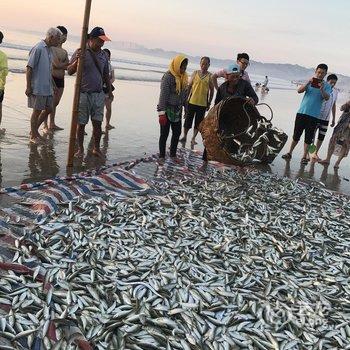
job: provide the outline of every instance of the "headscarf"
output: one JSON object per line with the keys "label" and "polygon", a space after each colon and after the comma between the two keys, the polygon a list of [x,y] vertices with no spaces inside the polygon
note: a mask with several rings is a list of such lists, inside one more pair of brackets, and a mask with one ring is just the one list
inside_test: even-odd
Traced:
{"label": "headscarf", "polygon": [[182,74],[180,72],[180,67],[182,63],[186,58],[185,56],[180,54],[175,57],[174,57],[169,66],[169,70],[171,73],[175,78],[176,82],[176,90],[177,94],[181,94],[179,93],[184,89],[185,89],[188,84],[188,76],[186,72]]}

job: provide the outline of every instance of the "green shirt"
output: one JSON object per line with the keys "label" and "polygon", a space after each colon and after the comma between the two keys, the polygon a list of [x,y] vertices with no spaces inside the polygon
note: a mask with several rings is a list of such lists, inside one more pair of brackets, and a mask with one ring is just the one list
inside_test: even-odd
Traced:
{"label": "green shirt", "polygon": [[4,90],[5,85],[6,81],[6,77],[8,73],[8,68],[7,57],[5,53],[1,51],[0,52],[0,90]]}

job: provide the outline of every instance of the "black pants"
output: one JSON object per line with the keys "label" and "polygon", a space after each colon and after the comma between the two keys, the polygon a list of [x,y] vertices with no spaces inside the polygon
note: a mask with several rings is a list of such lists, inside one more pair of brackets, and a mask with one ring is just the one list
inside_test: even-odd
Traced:
{"label": "black pants", "polygon": [[200,124],[204,117],[206,111],[206,107],[195,105],[189,103],[186,118],[184,124],[184,128],[187,129],[191,129],[192,127],[194,117],[195,118],[195,122],[194,126],[197,130],[199,125]]}
{"label": "black pants", "polygon": [[172,135],[170,149],[170,155],[171,157],[175,157],[180,136],[181,132],[181,119],[177,122],[171,122],[168,120],[166,125],[164,126],[160,126],[159,150],[159,155],[160,159],[165,157],[166,149],[166,144],[169,133],[171,127],[172,131]]}
{"label": "black pants", "polygon": [[314,139],[315,134],[318,123],[318,119],[315,118],[307,115],[301,114],[298,113],[296,116],[294,128],[293,140],[297,142],[299,141],[301,136],[304,131],[305,135],[305,141],[303,141],[307,144],[312,144]]}

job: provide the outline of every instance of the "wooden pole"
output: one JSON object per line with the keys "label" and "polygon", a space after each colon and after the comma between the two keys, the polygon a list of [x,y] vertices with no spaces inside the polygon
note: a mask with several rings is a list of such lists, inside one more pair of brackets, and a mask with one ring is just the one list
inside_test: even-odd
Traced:
{"label": "wooden pole", "polygon": [[83,64],[85,53],[87,39],[88,29],[90,14],[92,0],[86,0],[84,16],[81,38],[81,42],[80,46],[81,50],[81,55],[78,61],[74,93],[73,105],[72,114],[70,134],[68,154],[67,167],[73,167],[73,161],[75,146],[78,115],[79,108],[80,88],[82,77]]}

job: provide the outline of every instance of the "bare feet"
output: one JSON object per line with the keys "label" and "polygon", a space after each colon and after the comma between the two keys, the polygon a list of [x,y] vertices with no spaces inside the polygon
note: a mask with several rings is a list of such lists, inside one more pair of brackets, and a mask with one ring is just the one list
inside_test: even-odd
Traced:
{"label": "bare feet", "polygon": [[105,128],[107,129],[105,130],[110,130],[115,128],[113,125],[109,124],[108,125],[107,124]]}
{"label": "bare feet", "polygon": [[319,162],[321,160],[319,156],[317,155],[319,154],[314,154],[316,153],[312,154],[311,155],[311,160],[314,162]]}
{"label": "bare feet", "polygon": [[42,131],[43,133],[44,134],[48,134],[52,131],[47,127],[43,127]]}
{"label": "bare feet", "polygon": [[74,155],[75,158],[83,158],[84,156],[84,150],[78,150]]}
{"label": "bare feet", "polygon": [[6,130],[5,128],[0,128],[0,135],[4,135],[5,134]]}
{"label": "bare feet", "polygon": [[339,167],[340,163],[338,162],[337,161],[334,165],[334,169],[339,169]]}
{"label": "bare feet", "polygon": [[326,166],[327,165],[331,164],[330,163],[327,159],[323,160],[319,160],[319,163]]}
{"label": "bare feet", "polygon": [[105,156],[101,151],[100,149],[93,149],[92,152],[93,155],[97,157],[102,158],[103,158],[104,160]]}
{"label": "bare feet", "polygon": [[186,137],[183,137],[178,141],[181,142],[185,143],[187,139]]}
{"label": "bare feet", "polygon": [[196,139],[192,139],[191,141],[191,145],[195,145],[198,143],[194,140]]}
{"label": "bare feet", "polygon": [[38,137],[30,137],[29,140],[30,143],[35,144],[37,145],[42,143],[41,139]]}

